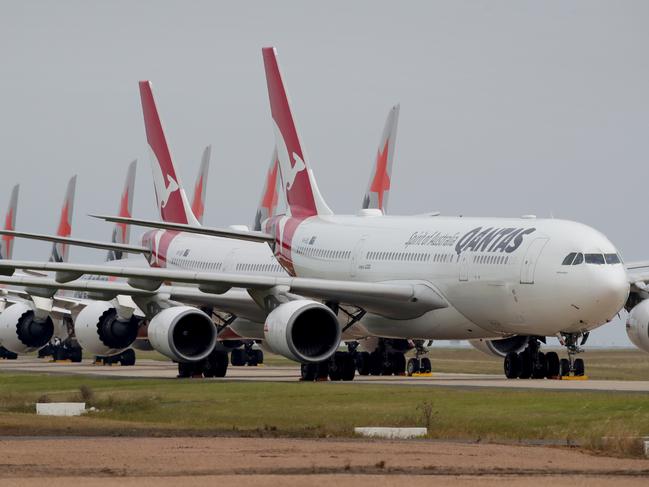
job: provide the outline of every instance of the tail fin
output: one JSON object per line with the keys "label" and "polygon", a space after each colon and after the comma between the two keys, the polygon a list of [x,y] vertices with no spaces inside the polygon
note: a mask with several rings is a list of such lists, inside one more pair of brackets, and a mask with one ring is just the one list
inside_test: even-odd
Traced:
{"label": "tail fin", "polygon": [[[137,160],[133,160],[129,165],[125,182],[118,210],[118,216],[132,218],[132,208],[137,164]],[[130,225],[123,223],[117,223],[114,227],[111,240],[112,243],[123,244],[128,244],[130,240]],[[124,253],[116,250],[109,250],[107,256],[107,261],[119,260],[124,258]]]}
{"label": "tail fin", "polygon": [[276,148],[274,149],[272,155],[268,171],[265,179],[261,197],[254,221],[253,230],[257,231],[261,231],[261,223],[265,220],[275,215],[279,200],[279,192],[281,188],[279,173],[279,165]]}
{"label": "tail fin", "polygon": [[[77,176],[75,175],[69,180],[63,204],[60,215],[60,218],[57,230],[57,236],[69,237],[71,234],[71,225],[73,213]],[[69,249],[67,244],[57,243],[53,243],[50,259],[51,262],[67,262],[68,259]]]}
{"label": "tail fin", "polygon": [[192,202],[192,211],[200,225],[203,223],[203,217],[204,213],[206,192],[211,152],[211,145],[208,145],[204,150],[201,161],[200,169],[196,181]]}
{"label": "tail fin", "polygon": [[[19,191],[19,185],[15,185],[12,190],[6,215],[4,229],[7,230],[15,230],[15,224]],[[14,236],[3,235],[0,241],[0,259],[11,259],[13,255],[13,246]]]}
{"label": "tail fin", "polygon": [[277,61],[276,52],[273,47],[262,48],[271,111],[274,127],[280,172],[289,212],[293,217],[304,218],[318,214],[327,215],[332,213],[319,192],[316,182],[299,138]]}
{"label": "tail fin", "polygon": [[150,81],[140,81],[139,85],[147,139],[152,155],[152,165],[156,198],[162,220],[166,222],[199,225],[192,212],[187,197],[175,170],[153,95]]}
{"label": "tail fin", "polygon": [[400,107],[396,105],[390,111],[388,115],[380,142],[375,162],[366,193],[363,200],[363,208],[369,208],[380,209],[383,213],[387,213],[388,199],[391,182],[393,157],[397,131],[398,120]]}

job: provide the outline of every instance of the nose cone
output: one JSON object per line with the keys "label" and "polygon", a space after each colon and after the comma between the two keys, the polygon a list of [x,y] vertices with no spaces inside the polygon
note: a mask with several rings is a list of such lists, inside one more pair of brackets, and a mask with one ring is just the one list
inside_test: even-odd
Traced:
{"label": "nose cone", "polygon": [[623,307],[628,297],[630,289],[626,272],[623,265],[612,265],[592,266],[591,270],[588,274],[588,282],[583,284],[588,288],[592,298],[588,306],[588,319],[594,324],[601,324],[610,321]]}

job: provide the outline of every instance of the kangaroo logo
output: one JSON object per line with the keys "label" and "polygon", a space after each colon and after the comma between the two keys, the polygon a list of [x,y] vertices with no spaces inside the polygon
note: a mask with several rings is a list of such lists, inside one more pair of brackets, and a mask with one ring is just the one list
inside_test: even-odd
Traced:
{"label": "kangaroo logo", "polygon": [[296,177],[301,172],[306,169],[306,165],[299,155],[293,152],[294,165],[292,165],[287,146],[277,124],[274,122],[275,135],[277,146],[278,159],[280,164],[280,170],[282,179],[284,186],[287,191],[291,190]]}
{"label": "kangaroo logo", "polygon": [[161,209],[166,207],[170,197],[173,193],[179,189],[179,185],[168,173],[166,177],[168,184],[166,184],[164,175],[159,161],[155,158],[157,160],[152,164],[153,168],[154,183],[159,204]]}

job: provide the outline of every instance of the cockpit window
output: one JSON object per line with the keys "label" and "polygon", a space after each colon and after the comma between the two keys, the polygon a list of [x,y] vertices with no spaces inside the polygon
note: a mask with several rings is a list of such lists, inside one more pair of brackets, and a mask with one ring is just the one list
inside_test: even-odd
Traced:
{"label": "cockpit window", "polygon": [[620,264],[621,262],[620,258],[617,254],[613,253],[609,253],[604,255],[607,264]]}
{"label": "cockpit window", "polygon": [[582,253],[577,253],[577,254],[573,262],[572,261],[572,265],[578,265],[583,263],[584,259],[584,257]]}
{"label": "cockpit window", "polygon": [[585,260],[587,264],[594,264],[601,265],[605,264],[605,259],[603,255],[601,254],[587,253],[589,254],[585,254]]}
{"label": "cockpit window", "polygon": [[576,254],[574,251],[566,256],[562,263],[562,265],[571,265],[576,255]]}

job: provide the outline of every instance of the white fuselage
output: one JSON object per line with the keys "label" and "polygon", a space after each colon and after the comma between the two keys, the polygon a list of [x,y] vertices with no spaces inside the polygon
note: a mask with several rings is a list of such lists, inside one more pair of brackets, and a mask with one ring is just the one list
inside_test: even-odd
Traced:
{"label": "white fuselage", "polygon": [[[298,277],[380,282],[385,281],[426,281],[448,301],[449,307],[427,313],[416,319],[398,320],[372,315],[365,316],[361,324],[371,335],[396,338],[452,339],[500,337],[515,334],[551,336],[561,332],[571,333],[584,332],[608,322],[623,306],[629,291],[626,272],[622,263],[561,265],[567,255],[573,253],[617,257],[616,249],[604,235],[585,225],[562,220],[441,217],[328,216],[308,218],[299,222],[291,239],[287,240],[283,230],[290,217],[275,217],[265,223],[267,231],[278,236],[279,260]],[[144,236],[143,243],[153,249],[152,264],[177,268],[229,273],[286,275],[267,245],[184,233],[165,237],[165,231],[151,231]],[[162,252],[157,250],[166,237],[170,239]]]}

